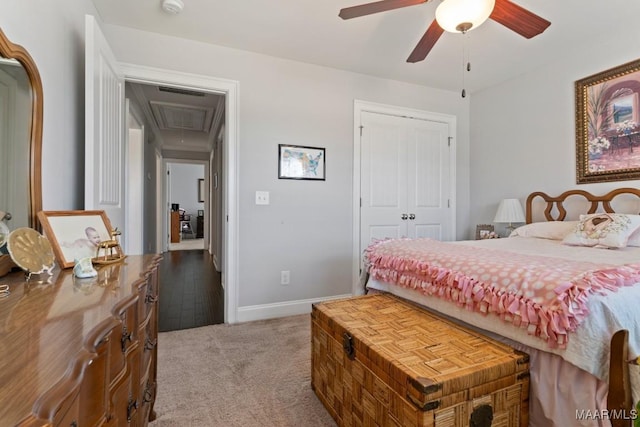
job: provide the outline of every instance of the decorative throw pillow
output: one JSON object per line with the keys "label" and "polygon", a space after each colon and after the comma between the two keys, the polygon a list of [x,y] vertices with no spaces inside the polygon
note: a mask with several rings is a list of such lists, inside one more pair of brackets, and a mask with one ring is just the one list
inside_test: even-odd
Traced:
{"label": "decorative throw pillow", "polygon": [[546,222],[537,222],[524,225],[515,229],[510,235],[510,237],[520,236],[521,237],[530,237],[546,239],[559,240],[564,239],[567,235],[573,231],[578,223],[578,221],[550,221]]}
{"label": "decorative throw pillow", "polygon": [[581,215],[580,220],[572,232],[563,239],[563,243],[567,245],[614,248],[626,247],[629,238],[633,232],[640,228],[640,215],[619,214],[599,213],[600,214]]}
{"label": "decorative throw pillow", "polygon": [[640,228],[639,228],[631,234],[628,240],[627,245],[627,246],[636,247],[640,247]]}

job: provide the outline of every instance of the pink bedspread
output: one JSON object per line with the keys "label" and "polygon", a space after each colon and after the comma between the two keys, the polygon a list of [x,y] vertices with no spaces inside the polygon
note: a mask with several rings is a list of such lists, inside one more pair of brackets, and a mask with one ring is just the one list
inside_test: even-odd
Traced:
{"label": "pink bedspread", "polygon": [[373,242],[365,251],[365,259],[369,273],[374,278],[416,290],[454,302],[469,309],[489,315],[495,315],[524,329],[530,334],[545,340],[550,346],[564,348],[568,340],[568,334],[574,330],[587,314],[586,301],[590,294],[597,292],[615,291],[618,287],[631,285],[640,281],[640,263],[621,265],[615,265],[516,253],[499,250],[460,245],[428,239],[390,239]]}

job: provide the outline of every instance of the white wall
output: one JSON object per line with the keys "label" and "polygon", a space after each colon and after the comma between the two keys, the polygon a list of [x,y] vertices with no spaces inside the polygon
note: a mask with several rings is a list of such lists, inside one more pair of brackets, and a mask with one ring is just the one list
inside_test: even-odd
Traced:
{"label": "white wall", "polygon": [[170,197],[169,204],[178,203],[182,209],[185,209],[186,213],[192,215],[192,225],[195,232],[195,219],[198,210],[204,210],[204,203],[198,202],[197,194],[198,184],[198,179],[204,179],[205,169],[204,165],[200,164],[174,163],[168,163],[167,167],[170,172]]}
{"label": "white wall", "polygon": [[638,186],[640,181],[631,181],[576,185],[574,81],[636,59],[640,50],[640,25],[629,28],[620,28],[599,31],[600,42],[578,45],[564,56],[553,61],[542,68],[531,71],[505,83],[472,95],[471,100],[471,214],[471,224],[491,223],[501,198],[517,197],[523,202],[532,191],[544,191],[551,195],[557,195],[566,190],[578,188],[602,195],[611,189],[623,186]]}
{"label": "white wall", "polygon": [[[104,30],[118,60],[122,62],[235,80],[239,82],[239,269],[239,307],[249,306],[351,293],[352,241],[352,225],[353,103],[355,99],[457,115],[458,222],[460,234],[466,233],[468,226],[468,102],[457,93],[438,90],[210,45],[104,24]],[[277,147],[279,143],[326,147],[327,169],[325,182],[277,180]],[[270,191],[271,205],[255,206],[256,190]],[[280,270],[291,270],[291,285],[280,286]]]}
{"label": "white wall", "polygon": [[144,153],[143,166],[143,216],[144,220],[143,241],[142,248],[144,253],[158,253],[162,252],[162,248],[157,245],[156,232],[157,223],[163,220],[163,216],[157,210],[157,196],[156,187],[158,184],[158,180],[164,178],[161,176],[157,176],[156,165],[156,152],[159,150],[155,143],[155,138],[151,131],[152,127],[147,120],[142,108],[127,86],[125,90],[125,96],[129,101],[131,110],[137,119],[141,121],[144,129],[144,145],[143,149]]}
{"label": "white wall", "polygon": [[12,42],[22,45],[32,56],[42,78],[43,90],[43,206],[44,210],[69,209],[83,208],[84,180],[84,17],[86,13],[95,14],[95,9],[91,0],[66,0],[62,1],[34,0],[17,1],[13,0],[0,0],[0,27]]}

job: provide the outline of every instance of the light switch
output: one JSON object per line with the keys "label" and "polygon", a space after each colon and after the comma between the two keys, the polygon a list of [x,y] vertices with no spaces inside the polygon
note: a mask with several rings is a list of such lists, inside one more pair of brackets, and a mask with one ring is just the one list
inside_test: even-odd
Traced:
{"label": "light switch", "polygon": [[256,202],[255,200],[256,205],[269,205],[269,192],[267,191],[256,191]]}

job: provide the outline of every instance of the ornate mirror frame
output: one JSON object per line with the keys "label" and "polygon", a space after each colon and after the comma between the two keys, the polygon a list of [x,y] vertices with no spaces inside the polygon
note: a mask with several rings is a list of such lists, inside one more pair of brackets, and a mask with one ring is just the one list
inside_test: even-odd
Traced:
{"label": "ornate mirror frame", "polygon": [[0,28],[0,56],[9,59],[14,59],[18,61],[24,69],[30,81],[32,102],[31,107],[31,117],[29,151],[29,178],[28,182],[29,194],[29,226],[37,230],[41,229],[40,225],[37,218],[37,212],[42,211],[42,174],[41,170],[42,146],[43,90],[40,75],[34,61],[28,52],[21,46],[10,42]]}

